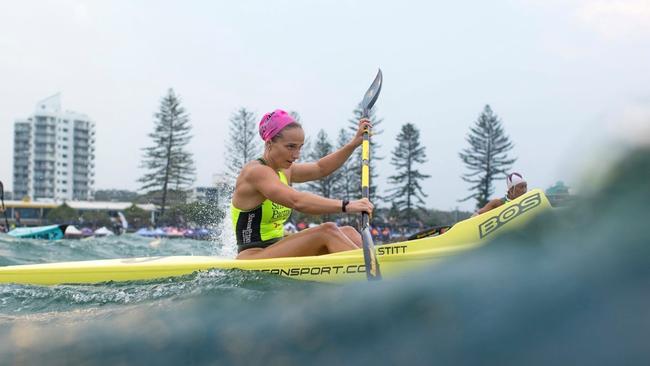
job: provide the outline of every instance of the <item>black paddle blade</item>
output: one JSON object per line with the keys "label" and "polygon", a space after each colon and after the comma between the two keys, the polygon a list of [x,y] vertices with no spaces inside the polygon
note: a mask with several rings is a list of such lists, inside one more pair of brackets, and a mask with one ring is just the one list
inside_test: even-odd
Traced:
{"label": "black paddle blade", "polygon": [[382,82],[383,79],[381,69],[379,69],[377,74],[373,82],[365,94],[361,104],[363,111],[363,117],[368,117],[369,111],[374,105],[378,98],[379,94],[381,90]]}
{"label": "black paddle blade", "polygon": [[378,280],[382,279],[381,273],[375,250],[373,241],[369,227],[365,227],[361,232],[363,244],[364,264],[366,268],[366,273],[368,281]]}

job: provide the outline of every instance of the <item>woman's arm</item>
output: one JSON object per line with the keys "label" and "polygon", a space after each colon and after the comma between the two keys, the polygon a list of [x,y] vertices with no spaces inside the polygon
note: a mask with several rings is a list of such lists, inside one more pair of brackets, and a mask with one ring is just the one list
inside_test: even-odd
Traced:
{"label": "woman's arm", "polygon": [[317,180],[329,175],[341,167],[350,156],[356,147],[348,144],[338,150],[320,159],[316,162],[308,163],[296,163],[291,166],[291,181],[298,183]]}
{"label": "woman's arm", "polygon": [[477,211],[479,215],[480,214],[485,213],[502,205],[504,203],[499,199],[494,199],[490,201],[489,201],[486,205]]}
{"label": "woman's arm", "polygon": [[[277,173],[268,167],[262,166],[257,166],[251,171],[250,182],[256,190],[268,199],[283,206],[292,208],[304,213],[311,214],[318,214],[337,213],[342,212],[342,200],[326,198],[311,193],[298,191],[282,183],[278,178]],[[373,206],[366,198],[361,200],[351,201],[346,208],[346,212],[372,212]]]}
{"label": "woman's arm", "polygon": [[291,181],[298,183],[317,180],[329,175],[341,167],[354,151],[363,141],[363,133],[366,127],[371,127],[369,119],[361,119],[359,122],[359,128],[354,138],[347,144],[336,151],[320,159],[314,163],[295,163],[290,167]]}

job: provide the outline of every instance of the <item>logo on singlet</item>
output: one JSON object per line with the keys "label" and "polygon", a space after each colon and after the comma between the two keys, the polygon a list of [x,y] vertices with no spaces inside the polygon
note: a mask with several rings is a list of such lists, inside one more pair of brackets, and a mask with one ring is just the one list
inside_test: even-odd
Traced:
{"label": "logo on singlet", "polygon": [[246,244],[251,243],[252,231],[253,233],[252,226],[253,220],[256,214],[252,213],[251,212],[248,216],[247,222],[246,229],[242,230],[242,240],[244,244]]}
{"label": "logo on singlet", "polygon": [[278,220],[285,221],[291,214],[291,209],[281,205],[274,202],[271,202],[272,212],[272,220]]}

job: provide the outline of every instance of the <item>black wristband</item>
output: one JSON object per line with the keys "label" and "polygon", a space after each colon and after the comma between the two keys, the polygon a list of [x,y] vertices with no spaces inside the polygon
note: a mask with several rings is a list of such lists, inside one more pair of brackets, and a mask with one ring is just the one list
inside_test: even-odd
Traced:
{"label": "black wristband", "polygon": [[346,212],[346,207],[349,203],[349,201],[347,200],[342,200],[342,212]]}

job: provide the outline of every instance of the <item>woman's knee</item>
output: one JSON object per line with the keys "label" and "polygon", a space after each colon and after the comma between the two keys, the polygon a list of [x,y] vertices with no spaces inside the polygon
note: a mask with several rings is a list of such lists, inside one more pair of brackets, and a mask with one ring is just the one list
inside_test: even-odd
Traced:
{"label": "woman's knee", "polygon": [[319,226],[320,230],[326,233],[331,235],[333,234],[337,234],[341,232],[339,228],[335,223],[331,222],[327,222],[323,223]]}

